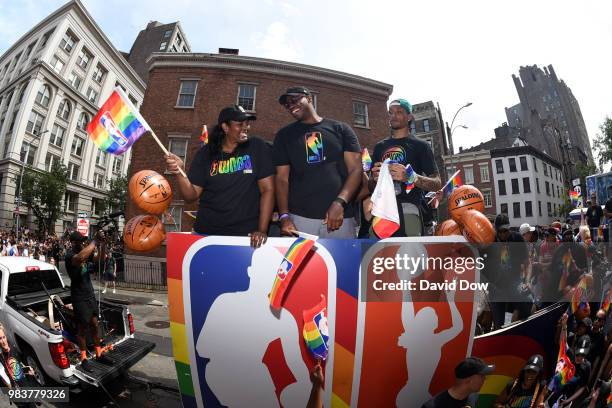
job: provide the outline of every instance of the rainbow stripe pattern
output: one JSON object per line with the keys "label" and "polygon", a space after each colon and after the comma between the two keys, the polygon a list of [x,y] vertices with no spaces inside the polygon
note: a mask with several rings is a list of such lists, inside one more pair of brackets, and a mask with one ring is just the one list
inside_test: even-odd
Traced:
{"label": "rainbow stripe pattern", "polygon": [[391,237],[395,232],[399,229],[400,225],[391,220],[386,219],[381,217],[374,217],[372,220],[372,226],[373,230],[377,236],[382,239]]}
{"label": "rainbow stripe pattern", "polygon": [[365,146],[362,151],[361,160],[362,158],[362,167],[364,172],[367,172],[371,170],[373,162],[371,158],[368,150]]}
{"label": "rainbow stripe pattern", "polygon": [[116,155],[124,154],[145,132],[152,130],[146,122],[131,103],[120,88],[116,88],[102,106],[95,117],[87,126],[87,132],[92,140],[100,150]]}
{"label": "rainbow stripe pattern", "polygon": [[202,146],[208,144],[208,134],[207,125],[203,125],[201,134],[199,139],[200,141]]}
{"label": "rainbow stripe pattern", "polygon": [[276,276],[269,297],[270,305],[277,310],[281,308],[284,296],[290,284],[294,278],[301,264],[309,252],[313,248],[315,241],[301,237],[296,239],[287,251],[280,266],[278,267]]}
{"label": "rainbow stripe pattern", "polygon": [[580,280],[576,286],[573,291],[570,305],[572,313],[576,313],[579,310],[585,309],[587,307],[587,303],[586,299],[587,295],[588,287],[587,281],[584,275]]}
{"label": "rainbow stripe pattern", "polygon": [[406,167],[406,172],[407,180],[405,183],[405,189],[406,193],[408,193],[413,190],[415,186],[416,174],[410,164],[409,163]]}
{"label": "rainbow stripe pattern", "polygon": [[566,353],[567,349],[566,340],[565,336],[562,336],[560,344],[555,373],[549,385],[549,389],[554,392],[559,390],[574,378],[575,371],[575,367],[569,358]]}
{"label": "rainbow stripe pattern", "polygon": [[303,329],[303,336],[307,347],[314,357],[318,360],[326,360],[329,349],[328,344],[329,338],[328,323],[325,314],[327,308],[325,295],[321,295],[321,302],[312,308],[303,311],[304,326]]}
{"label": "rainbow stripe pattern", "polygon": [[455,189],[463,185],[460,173],[461,170],[457,170],[451,178],[450,178],[442,189],[444,197],[448,197]]}
{"label": "rainbow stripe pattern", "polygon": [[601,309],[602,309],[606,312],[606,316],[610,308],[612,293],[612,288],[610,288],[606,294],[605,293],[604,298],[601,303]]}
{"label": "rainbow stripe pattern", "polygon": [[570,192],[570,199],[572,203],[572,205],[576,208],[582,208],[582,200],[581,196],[577,191],[573,190],[571,191]]}

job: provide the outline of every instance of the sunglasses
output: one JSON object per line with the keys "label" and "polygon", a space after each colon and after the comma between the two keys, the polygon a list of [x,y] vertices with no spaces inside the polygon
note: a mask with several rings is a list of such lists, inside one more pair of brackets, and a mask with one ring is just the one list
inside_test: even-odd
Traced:
{"label": "sunglasses", "polygon": [[302,100],[302,98],[306,97],[306,95],[295,95],[293,96],[287,96],[283,105],[285,107],[290,107],[290,106],[295,104]]}

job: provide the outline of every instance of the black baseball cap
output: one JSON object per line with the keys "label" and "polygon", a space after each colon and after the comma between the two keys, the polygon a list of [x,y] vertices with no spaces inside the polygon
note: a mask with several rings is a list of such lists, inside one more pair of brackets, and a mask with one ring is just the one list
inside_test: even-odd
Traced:
{"label": "black baseball cap", "polygon": [[278,100],[281,105],[284,105],[288,96],[296,96],[300,95],[305,96],[311,96],[311,92],[306,88],[302,86],[298,86],[294,87],[291,87],[286,90],[284,94],[280,96]]}
{"label": "black baseball cap", "polygon": [[72,242],[82,242],[88,239],[87,238],[87,237],[82,235],[82,234],[77,231],[72,231],[69,236],[69,240]]}
{"label": "black baseball cap", "polygon": [[238,105],[233,105],[222,109],[218,117],[218,122],[219,124],[230,121],[242,122],[248,120],[256,120],[256,115],[247,113],[243,107]]}
{"label": "black baseball cap", "polygon": [[487,365],[482,359],[474,357],[468,357],[456,366],[455,371],[455,377],[458,379],[465,379],[477,374],[484,375],[488,375],[494,372],[496,366],[492,365]]}
{"label": "black baseball cap", "polygon": [[496,230],[503,229],[509,229],[510,226],[509,219],[508,215],[504,213],[501,213],[497,215],[494,223],[495,227]]}
{"label": "black baseball cap", "polygon": [[527,363],[523,368],[523,370],[526,370],[535,371],[539,373],[543,368],[543,362],[544,360],[542,355],[536,354],[532,356],[531,356],[527,362]]}

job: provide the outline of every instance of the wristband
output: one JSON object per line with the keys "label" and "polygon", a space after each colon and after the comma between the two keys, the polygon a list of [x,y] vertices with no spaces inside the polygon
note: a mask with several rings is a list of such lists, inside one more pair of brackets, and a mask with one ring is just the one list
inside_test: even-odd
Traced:
{"label": "wristband", "polygon": [[342,207],[344,210],[348,204],[348,202],[344,199],[342,197],[338,197],[333,201],[339,203]]}
{"label": "wristband", "polygon": [[287,213],[283,213],[279,215],[278,220],[280,221],[286,218],[289,218],[289,214]]}

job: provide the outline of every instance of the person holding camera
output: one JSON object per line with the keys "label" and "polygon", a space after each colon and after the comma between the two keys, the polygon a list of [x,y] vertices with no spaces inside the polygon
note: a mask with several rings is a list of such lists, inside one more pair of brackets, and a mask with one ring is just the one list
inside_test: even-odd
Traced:
{"label": "person holding camera", "polygon": [[88,262],[97,262],[105,257],[105,233],[101,230],[96,233],[95,238],[85,247],[84,242],[88,239],[75,230],[68,236],[72,247],[65,253],[65,263],[67,272],[71,280],[71,299],[77,327],[77,337],[81,355],[82,368],[89,372],[87,360],[87,331],[89,331],[93,340],[97,359],[101,357],[102,353],[98,331],[98,310],[93,287],[87,267]]}

